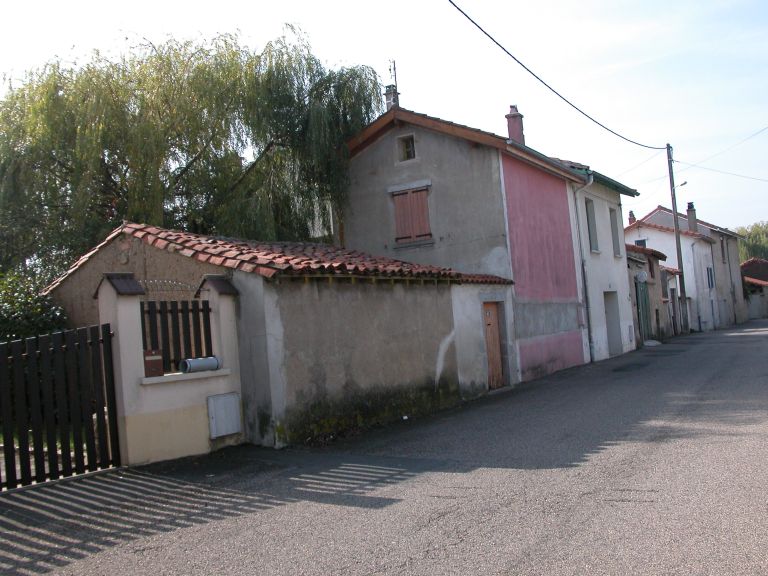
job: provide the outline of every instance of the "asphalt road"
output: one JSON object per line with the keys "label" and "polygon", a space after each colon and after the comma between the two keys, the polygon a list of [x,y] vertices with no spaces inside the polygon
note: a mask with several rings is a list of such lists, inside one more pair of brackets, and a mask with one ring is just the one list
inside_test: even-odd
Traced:
{"label": "asphalt road", "polygon": [[250,447],[232,448],[207,457],[117,471],[0,496],[0,574],[154,575],[517,574],[768,575],[768,321],[752,322],[736,329],[686,337],[597,364],[572,369],[427,420],[413,420],[323,449],[274,451]]}

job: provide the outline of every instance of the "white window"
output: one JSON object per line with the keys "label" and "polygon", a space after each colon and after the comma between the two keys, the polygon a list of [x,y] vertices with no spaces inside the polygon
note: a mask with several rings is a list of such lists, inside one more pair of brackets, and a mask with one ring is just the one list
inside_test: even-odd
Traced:
{"label": "white window", "polygon": [[590,199],[586,197],[585,202],[590,250],[594,252],[599,251],[596,226],[594,202]]}
{"label": "white window", "polygon": [[609,214],[613,243],[614,256],[621,257],[621,246],[619,232],[619,228],[617,218],[617,212],[614,208],[609,208]]}

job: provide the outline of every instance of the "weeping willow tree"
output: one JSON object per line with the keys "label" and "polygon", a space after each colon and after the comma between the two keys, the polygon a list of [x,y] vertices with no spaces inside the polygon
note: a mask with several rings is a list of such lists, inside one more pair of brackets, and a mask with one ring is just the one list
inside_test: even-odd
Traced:
{"label": "weeping willow tree", "polygon": [[145,44],[116,60],[95,53],[85,65],[67,67],[57,60],[30,74],[20,86],[10,87],[0,106],[0,271],[30,264],[54,271],[88,248],[124,219],[199,232],[260,239],[306,239],[317,229],[327,229],[330,213],[339,210],[346,198],[348,153],[345,142],[381,112],[381,87],[373,69],[363,66],[328,70],[312,53],[309,44],[292,30],[257,53],[242,46],[236,36],[222,36],[205,43],[169,41],[161,45]]}

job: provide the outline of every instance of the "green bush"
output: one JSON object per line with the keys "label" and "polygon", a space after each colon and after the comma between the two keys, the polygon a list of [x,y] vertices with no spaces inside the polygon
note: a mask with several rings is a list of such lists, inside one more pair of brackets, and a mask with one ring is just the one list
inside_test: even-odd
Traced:
{"label": "green bush", "polygon": [[19,272],[8,272],[0,276],[0,342],[29,337],[62,329],[66,326],[66,316],[62,308],[55,305],[50,297],[39,294],[43,287],[40,281],[29,273]]}

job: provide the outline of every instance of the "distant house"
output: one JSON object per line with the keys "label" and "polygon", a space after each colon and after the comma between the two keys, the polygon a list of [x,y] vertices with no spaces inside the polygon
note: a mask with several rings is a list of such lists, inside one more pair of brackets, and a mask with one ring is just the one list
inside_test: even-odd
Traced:
{"label": "distant house", "polygon": [[768,260],[760,258],[751,258],[740,265],[742,275],[745,289],[747,295],[748,315],[750,319],[764,318],[768,317]]}
{"label": "distant house", "polygon": [[[351,156],[349,200],[338,236],[346,247],[425,264],[450,267],[472,273],[492,274],[515,281],[512,296],[494,300],[503,327],[504,383],[527,380],[588,361],[590,356],[573,192],[588,183],[587,175],[532,149],[524,144],[522,117],[514,106],[507,117],[509,135],[504,137],[394,106],[349,142]],[[631,318],[617,315],[622,344],[616,335],[615,351],[624,350]],[[479,301],[473,314],[484,312]],[[625,271],[620,281],[626,286]],[[610,234],[605,241],[611,246]]]}
{"label": "distant house", "polygon": [[670,304],[669,278],[675,278],[671,270],[660,265],[660,261],[666,260],[666,255],[656,250],[631,244],[626,244],[628,278],[632,289],[630,293],[632,305],[636,339],[639,347],[648,340],[662,341],[675,333],[673,325],[675,310]]}
{"label": "distant house", "polygon": [[658,250],[666,254],[671,267],[682,268],[688,300],[688,316],[691,330],[703,331],[726,327],[746,320],[747,312],[740,280],[741,274],[738,262],[738,247],[739,235],[727,229],[698,219],[692,201],[686,215],[678,214],[683,263],[677,262],[672,210],[659,206],[647,215],[637,220],[630,212],[630,220],[625,232],[627,240],[633,244]]}
{"label": "distant house", "polygon": [[[99,303],[93,298],[107,273],[112,277],[130,276],[148,300],[169,301],[196,299],[195,288],[213,274],[228,280],[227,294],[237,294],[235,344],[225,353],[240,360],[227,366],[241,383],[246,440],[260,444],[279,445],[348,428],[418,414],[457,403],[462,398],[481,394],[498,383],[488,371],[489,362],[501,366],[504,328],[491,317],[496,308],[485,303],[510,301],[511,281],[490,275],[464,274],[445,268],[404,262],[328,245],[305,243],[256,242],[199,235],[128,222],[117,229],[46,290],[79,323],[96,323],[99,319]],[[136,424],[147,438],[192,421],[206,423],[205,398],[196,404],[194,415],[183,402],[187,394],[201,394],[198,383],[180,385],[174,377],[146,382],[139,377],[125,385],[174,405],[174,410],[161,413],[150,405],[142,408],[151,413]],[[134,315],[143,315],[137,304]],[[141,336],[134,346],[142,346]]]}

